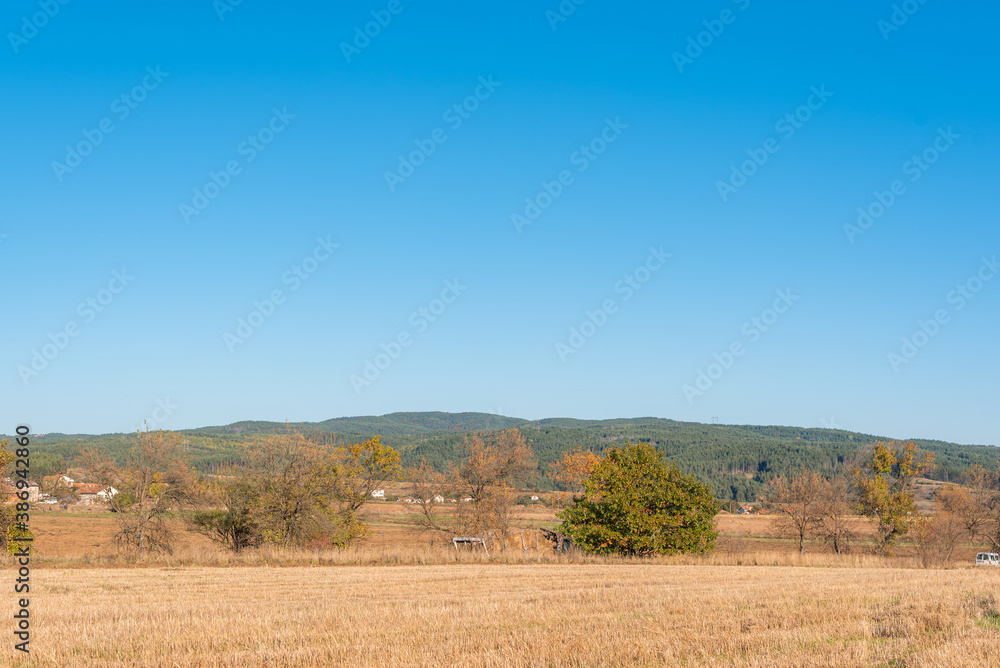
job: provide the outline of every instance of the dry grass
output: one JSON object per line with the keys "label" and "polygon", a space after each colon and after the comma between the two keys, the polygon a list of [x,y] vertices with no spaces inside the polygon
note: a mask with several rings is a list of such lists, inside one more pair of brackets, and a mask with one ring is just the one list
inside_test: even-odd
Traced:
{"label": "dry grass", "polygon": [[[712,666],[987,666],[1000,664],[1000,642],[998,574],[992,569],[933,570],[656,565],[652,564],[470,564],[429,566],[240,568],[42,569],[33,574],[33,666],[121,666],[638,666],[667,665]],[[13,596],[4,596],[0,612],[9,621],[13,612]]]}
{"label": "dry grass", "polygon": [[[376,533],[366,543],[344,550],[262,550],[233,555],[197,535],[183,534],[176,554],[129,562],[112,549],[113,517],[101,512],[41,513],[31,521],[37,537],[31,596],[33,664],[19,663],[10,636],[0,664],[22,666],[429,666],[452,665],[509,666],[767,666],[984,666],[1000,664],[1000,574],[994,569],[919,570],[915,556],[884,558],[868,554],[834,555],[813,550],[800,555],[789,540],[774,540],[771,516],[719,516],[720,548],[712,554],[636,560],[553,553],[549,545],[523,552],[517,538],[511,550],[488,557],[481,551],[454,551],[444,536],[415,532],[400,504],[374,505],[368,517]],[[525,509],[523,527],[554,521],[550,508]],[[0,615],[11,621],[15,600],[12,593],[0,598]],[[14,573],[8,565],[0,573],[10,583]]]}
{"label": "dry grass", "polygon": [[[800,555],[791,541],[774,538],[773,516],[718,516],[719,548],[709,555],[632,560],[576,554],[559,556],[542,540],[534,551],[533,533],[527,532],[529,551],[523,552],[517,537],[507,552],[455,551],[443,535],[416,531],[408,519],[413,510],[400,504],[371,504],[365,514],[375,533],[367,542],[344,550],[257,550],[235,556],[199,535],[181,532],[176,554],[151,556],[136,562],[124,559],[113,547],[114,517],[98,510],[37,513],[31,520],[36,533],[32,594],[32,663],[20,663],[10,644],[0,654],[2,665],[65,666],[428,666],[451,665],[514,666],[879,666],[983,666],[1000,664],[1000,573],[992,569],[925,570],[904,548],[894,559],[863,553],[832,555],[814,545]],[[551,526],[556,520],[551,508],[531,507],[522,510],[521,527]],[[15,601],[13,593],[0,598],[0,614],[10,621]],[[15,578],[9,566],[0,571],[0,578]]]}

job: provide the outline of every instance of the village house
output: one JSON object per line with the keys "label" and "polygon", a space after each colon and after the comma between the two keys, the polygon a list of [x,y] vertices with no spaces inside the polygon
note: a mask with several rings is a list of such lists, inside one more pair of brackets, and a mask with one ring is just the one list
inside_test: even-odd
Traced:
{"label": "village house", "polygon": [[379,499],[385,499],[385,490],[383,489],[381,490],[373,490],[370,495],[374,498]]}
{"label": "village house", "polygon": [[119,493],[114,487],[92,483],[76,483],[72,486],[78,497],[81,504],[90,505],[97,501],[106,502],[112,497]]}
{"label": "village house", "polygon": [[441,495],[437,495],[433,497],[433,502],[436,503],[443,503],[445,502],[445,498]]}
{"label": "village house", "polygon": [[[40,497],[40,489],[37,483],[29,481],[26,488],[18,489],[15,484],[10,478],[6,478],[0,486],[0,492],[5,500],[11,503],[27,501],[29,503],[35,503],[39,501]],[[23,499],[16,495],[20,492],[27,492],[27,499]]]}

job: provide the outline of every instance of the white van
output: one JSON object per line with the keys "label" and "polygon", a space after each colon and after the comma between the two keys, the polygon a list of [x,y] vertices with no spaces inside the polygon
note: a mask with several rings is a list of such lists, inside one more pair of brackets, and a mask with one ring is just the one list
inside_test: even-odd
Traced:
{"label": "white van", "polygon": [[983,565],[1000,566],[1000,554],[996,553],[981,552],[976,555],[976,565]]}

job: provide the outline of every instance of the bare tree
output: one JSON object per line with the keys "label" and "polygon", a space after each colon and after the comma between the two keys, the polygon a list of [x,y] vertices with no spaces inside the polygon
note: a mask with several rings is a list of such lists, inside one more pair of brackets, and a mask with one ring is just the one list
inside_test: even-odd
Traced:
{"label": "bare tree", "polygon": [[934,515],[928,516],[921,516],[914,522],[910,532],[924,567],[929,567],[948,563],[952,558],[956,550],[968,537],[968,532],[959,516],[943,508],[939,504]]}
{"label": "bare tree", "polygon": [[803,551],[805,541],[821,522],[821,499],[825,480],[820,474],[804,469],[793,477],[778,476],[770,481],[765,492],[766,498],[779,515],[778,526],[780,531],[797,539],[799,553]]}
{"label": "bare tree", "polygon": [[845,477],[837,477],[831,480],[823,480],[816,500],[817,506],[817,520],[814,530],[817,537],[837,554],[848,552],[852,543],[856,540],[860,532],[860,523],[856,515],[852,514],[851,489],[850,483]]}
{"label": "bare tree", "polygon": [[173,512],[189,498],[196,488],[196,478],[187,460],[185,449],[180,436],[172,432],[148,431],[136,433],[132,448],[126,456],[124,464],[120,466],[107,457],[92,451],[84,453],[84,459],[92,477],[110,488],[105,490],[107,502],[116,515],[118,530],[114,538],[119,545],[140,557],[150,551],[172,552],[175,535],[170,522]]}
{"label": "bare tree", "polygon": [[457,530],[455,513],[448,513],[444,504],[436,504],[431,501],[436,497],[450,495],[453,490],[453,485],[448,476],[437,471],[423,456],[419,463],[407,470],[407,476],[411,495],[419,502],[415,504],[415,514],[412,521],[421,528],[453,535]]}
{"label": "bare tree", "polygon": [[939,490],[938,495],[947,509],[958,515],[974,540],[987,543],[993,551],[1000,551],[1000,466],[992,471],[974,463],[964,477],[969,489],[955,487]]}
{"label": "bare tree", "polygon": [[460,450],[461,461],[450,473],[456,490],[471,501],[467,503],[459,503],[456,513],[457,522],[465,531],[478,532],[495,529],[505,538],[511,524],[515,485],[523,480],[538,467],[536,461],[520,430],[514,428],[486,434],[474,433],[466,438]]}

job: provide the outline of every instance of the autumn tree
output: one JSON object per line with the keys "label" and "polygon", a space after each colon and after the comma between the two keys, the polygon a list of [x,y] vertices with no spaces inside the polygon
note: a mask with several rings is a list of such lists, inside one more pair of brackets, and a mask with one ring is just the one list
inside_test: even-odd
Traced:
{"label": "autumn tree", "polygon": [[933,453],[919,451],[913,441],[903,444],[877,442],[861,463],[854,466],[852,471],[862,513],[876,520],[876,549],[881,553],[890,553],[897,539],[908,532],[916,511],[911,482],[917,477],[933,470]]}
{"label": "autumn tree", "polygon": [[992,551],[1000,551],[1000,467],[994,470],[988,469],[979,464],[973,464],[966,473],[964,477],[965,486],[946,485],[937,491],[936,500],[944,510],[953,514],[964,527],[970,539],[989,545]]}
{"label": "autumn tree", "polygon": [[861,530],[858,518],[852,510],[852,490],[849,480],[843,476],[838,476],[823,482],[817,500],[817,522],[814,527],[815,536],[836,554],[848,552],[852,543],[859,537]]}
{"label": "autumn tree", "polygon": [[397,479],[402,472],[399,453],[393,448],[382,443],[380,435],[366,441],[335,447],[332,452],[340,488],[338,495],[338,502],[346,512],[356,513],[364,504],[371,500],[372,491],[381,488],[386,482]]}
{"label": "autumn tree", "polygon": [[562,458],[549,464],[550,477],[565,491],[571,494],[577,494],[583,491],[583,482],[591,473],[595,465],[599,461],[599,457],[589,450],[584,450],[579,447],[569,452],[564,452]]}
{"label": "autumn tree", "polygon": [[370,498],[371,491],[399,475],[399,454],[376,437],[364,442],[341,446],[324,442],[321,438],[290,430],[286,433],[268,435],[255,440],[240,467],[219,478],[211,486],[216,508],[192,514],[191,519],[194,529],[236,551],[264,544],[305,546],[312,545],[345,545],[367,534],[367,528],[359,518],[358,511]]}
{"label": "autumn tree", "polygon": [[913,539],[924,568],[949,563],[958,548],[969,535],[959,516],[943,507],[941,503],[936,503],[935,511],[932,515],[919,517],[911,524],[910,535]]}
{"label": "autumn tree", "polygon": [[975,463],[969,470],[966,476],[966,480],[973,502],[970,506],[970,512],[966,517],[966,522],[972,529],[971,533],[976,540],[986,541],[994,552],[1000,552],[1000,465],[991,470]]}
{"label": "autumn tree", "polygon": [[255,505],[255,490],[244,480],[238,478],[232,470],[226,470],[227,475],[207,483],[204,489],[203,505],[208,508],[194,511],[188,518],[190,528],[236,553],[262,545],[264,541],[262,529],[252,512]]}
{"label": "autumn tree", "polygon": [[56,499],[61,499],[65,497],[74,495],[74,489],[71,483],[67,482],[64,475],[59,474],[43,477],[40,487],[42,491],[46,492]]}
{"label": "autumn tree", "polygon": [[684,475],[673,462],[664,461],[662,454],[649,443],[641,443],[609,448],[583,482],[584,494],[574,498],[573,505],[560,512],[561,530],[583,549],[600,554],[646,555],[685,552],[702,552],[712,549],[717,535],[713,524],[717,506],[710,489],[692,475]]}
{"label": "autumn tree", "polygon": [[[34,536],[30,531],[20,527],[25,526],[27,507],[27,477],[21,477],[11,470],[16,460],[17,448],[13,453],[9,448],[9,441],[1,440],[0,448],[0,477],[11,475],[14,481],[13,488],[0,490],[0,548],[9,553],[14,553],[23,544],[18,544],[17,539],[30,539]],[[21,442],[16,445],[26,444],[23,435],[15,438]]]}
{"label": "autumn tree", "polygon": [[978,490],[951,484],[945,484],[935,492],[935,507],[940,512],[946,512],[954,516],[961,524],[966,535],[971,539],[979,539],[991,533],[992,518],[988,503],[984,503],[984,495]]}
{"label": "autumn tree", "polygon": [[490,433],[474,433],[466,437],[459,450],[460,462],[449,471],[456,490],[462,497],[472,499],[467,503],[460,503],[456,512],[458,524],[466,531],[475,532],[496,529],[505,539],[511,523],[511,508],[513,504],[515,486],[536,470],[537,464],[532,452],[519,429],[513,428]]}
{"label": "autumn tree", "polygon": [[431,501],[436,497],[454,494],[455,484],[448,475],[438,471],[423,457],[414,465],[408,468],[406,474],[411,495],[417,500],[413,521],[419,528],[451,534],[456,531],[456,515],[447,511],[443,504],[436,504]]}
{"label": "autumn tree", "polygon": [[820,474],[804,469],[792,477],[780,476],[769,481],[765,491],[766,498],[778,515],[777,527],[783,534],[793,536],[797,541],[799,553],[803,552],[805,540],[817,529],[821,520],[821,500],[826,480]]}
{"label": "autumn tree", "polygon": [[122,466],[95,451],[84,452],[83,457],[92,478],[113,489],[108,491],[107,502],[114,513],[118,528],[115,539],[119,546],[141,557],[151,551],[172,552],[175,535],[171,521],[175,511],[187,500],[196,488],[196,479],[193,470],[187,462],[187,454],[180,435],[169,431],[148,431],[136,433]]}

